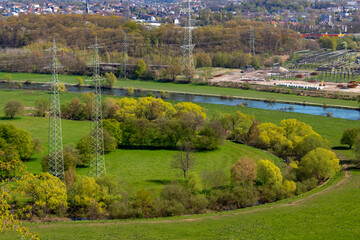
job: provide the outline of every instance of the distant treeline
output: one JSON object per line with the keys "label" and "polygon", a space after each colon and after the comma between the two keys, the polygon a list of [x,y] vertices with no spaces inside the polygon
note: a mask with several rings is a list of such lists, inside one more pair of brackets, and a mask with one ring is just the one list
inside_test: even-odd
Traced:
{"label": "distant treeline", "polygon": [[[158,28],[150,28],[134,22],[127,22],[122,17],[89,15],[22,15],[18,17],[11,17],[0,21],[0,36],[1,58],[0,71],[45,72],[44,67],[50,62],[50,55],[45,51],[50,45],[51,40],[55,37],[57,44],[64,50],[59,53],[60,62],[65,66],[64,73],[81,74],[86,72],[86,64],[90,61],[91,53],[88,47],[92,45],[96,36],[103,47],[100,51],[102,62],[121,62],[123,57],[122,53],[124,44],[124,33],[127,33],[129,64],[136,64],[140,58],[145,60],[146,64],[154,64],[158,65],[167,64],[174,58],[180,57],[182,53],[180,46],[183,42],[183,28],[170,25],[164,25]],[[238,20],[232,20],[221,24],[196,28],[193,32],[193,42],[196,46],[194,51],[196,56],[206,53],[212,59],[206,63],[211,66],[218,66],[217,61],[214,56],[221,54],[249,54],[249,38],[250,24],[255,30],[255,45],[257,54],[265,58],[277,54],[287,54],[302,49],[305,42],[300,35],[291,30],[277,27],[259,22],[253,22]],[[238,63],[233,66],[225,61],[224,67],[240,67],[252,61],[248,61],[240,66]]]}

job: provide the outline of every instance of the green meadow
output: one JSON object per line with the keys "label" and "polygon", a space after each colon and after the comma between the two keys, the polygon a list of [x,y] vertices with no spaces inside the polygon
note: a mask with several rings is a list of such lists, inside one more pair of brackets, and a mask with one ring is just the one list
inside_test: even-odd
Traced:
{"label": "green meadow", "polygon": [[[360,225],[357,220],[360,213],[359,197],[360,175],[355,169],[347,172],[341,172],[337,177],[330,180],[326,185],[300,196],[269,204],[233,211],[170,218],[131,220],[116,220],[40,223],[25,223],[31,230],[39,233],[42,239],[360,239]],[[107,173],[119,176],[132,189],[145,188],[160,191],[163,185],[177,179],[182,179],[178,172],[168,166],[176,151],[166,150],[146,150],[118,149],[106,155]],[[245,107],[227,106],[208,104],[198,104],[207,109],[207,113],[210,117],[214,114],[241,111],[247,114],[252,114],[262,122],[270,122],[279,124],[282,119],[295,118],[309,124],[320,134],[328,140],[331,146],[344,160],[354,157],[354,152],[340,145],[340,138],[345,128],[360,126],[359,121],[294,113],[255,109]],[[246,156],[255,160],[268,159],[280,164],[281,160],[265,151],[247,146],[230,142],[226,142],[215,151],[197,152],[194,171],[199,174],[204,170],[224,169],[227,174],[231,165],[242,156]],[[48,98],[48,93],[44,91],[0,90],[0,123],[11,123],[30,132],[33,137],[40,138],[46,150],[48,134],[48,118],[25,116],[19,116],[12,120],[4,117],[3,108],[6,101],[12,99],[20,99],[30,112],[37,99]],[[89,131],[89,121],[82,121],[62,120],[64,144],[75,143]],[[27,171],[37,173],[41,171],[40,163],[42,155],[38,154],[26,163]],[[73,97],[82,97],[75,93],[61,93],[62,102],[70,101]],[[15,233],[0,233],[0,239],[18,239]],[[81,168],[76,171],[81,175],[87,174],[87,168]]]}

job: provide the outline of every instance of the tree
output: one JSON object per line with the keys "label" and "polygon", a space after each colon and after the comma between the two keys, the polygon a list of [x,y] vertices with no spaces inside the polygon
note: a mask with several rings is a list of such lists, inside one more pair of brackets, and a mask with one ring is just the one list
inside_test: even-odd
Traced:
{"label": "tree", "polygon": [[151,192],[142,188],[136,192],[136,197],[135,195],[136,201],[135,199],[135,204],[140,210],[141,214],[147,217],[151,214],[150,213],[153,203],[153,198]]}
{"label": "tree", "polygon": [[253,183],[256,179],[256,164],[254,160],[249,159],[245,157],[243,157],[234,164],[232,166],[230,169],[231,176],[231,180],[233,184],[239,184],[239,183],[243,185],[245,184],[249,184]]}
{"label": "tree", "polygon": [[189,142],[181,142],[178,144],[178,148],[180,152],[174,156],[174,160],[171,163],[171,167],[177,169],[181,170],[183,175],[184,179],[186,179],[188,171],[192,168],[195,162],[195,160],[193,154],[193,147],[191,143]]}
{"label": "tree", "polygon": [[69,203],[72,208],[77,210],[70,213],[75,217],[90,217],[91,219],[95,219],[100,217],[104,215],[105,211],[105,206],[103,202],[101,202],[102,197],[106,194],[106,190],[102,189],[100,185],[96,183],[95,179],[85,176],[76,180],[72,187],[69,191]]}
{"label": "tree", "polygon": [[206,110],[200,106],[191,102],[183,102],[179,103],[174,106],[177,111],[178,111],[177,114],[179,115],[191,112],[198,115],[204,119],[206,119]]}
{"label": "tree", "polygon": [[19,183],[17,190],[22,191],[31,196],[33,200],[35,205],[42,208],[45,214],[52,212],[58,211],[61,207],[65,211],[67,207],[67,196],[65,184],[58,178],[48,173],[42,173],[36,176],[32,174],[26,174]]}
{"label": "tree", "polygon": [[6,141],[2,138],[0,138],[0,180],[10,179],[11,178],[17,175],[17,173],[22,172],[24,171],[25,167],[25,166],[21,160],[17,151],[13,145],[6,143]]}
{"label": "tree", "polygon": [[10,194],[6,191],[4,187],[3,186],[0,190],[0,232],[13,230],[17,232],[21,238],[22,239],[27,239],[38,240],[40,239],[37,233],[30,232],[28,228],[24,227],[21,221],[17,220],[15,215],[11,210],[11,206],[8,202],[12,199],[11,198]]}
{"label": "tree", "polygon": [[225,129],[230,130],[230,134],[229,134],[228,138],[235,141],[245,141],[247,137],[247,134],[255,119],[256,118],[252,115],[243,114],[242,112],[238,111],[237,112],[230,114],[225,114],[222,118],[222,122],[225,128]]}
{"label": "tree", "polygon": [[319,181],[325,180],[333,176],[336,172],[340,171],[339,159],[337,157],[335,153],[329,150],[321,148],[316,148],[304,156],[301,160],[299,164],[298,173],[300,179],[308,179],[314,177]]}
{"label": "tree", "polygon": [[103,126],[104,130],[106,130],[110,135],[116,139],[116,142],[118,146],[120,146],[122,142],[122,135],[123,135],[122,131],[120,127],[120,123],[117,120],[113,119],[104,119],[103,122]]}
{"label": "tree", "polygon": [[299,160],[309,152],[319,147],[321,148],[325,148],[326,150],[328,147],[329,149],[327,140],[323,139],[319,134],[315,133],[314,134],[310,134],[302,138],[302,140],[296,145],[294,150],[295,154]]}
{"label": "tree", "polygon": [[35,106],[36,110],[35,115],[39,117],[45,117],[46,115],[46,111],[50,110],[49,109],[49,104],[50,104],[48,99],[40,99],[36,100]]}
{"label": "tree", "polygon": [[257,165],[257,179],[260,185],[272,187],[281,187],[281,186],[283,179],[282,175],[280,170],[275,164],[268,160],[260,160]]}
{"label": "tree", "polygon": [[24,112],[24,107],[20,100],[10,100],[6,102],[4,109],[5,115],[7,117],[11,117],[9,118],[14,119],[15,115],[20,114]]}
{"label": "tree", "polygon": [[139,59],[141,60],[138,60],[134,73],[135,77],[140,78],[146,69],[146,65],[144,61],[145,60]]}
{"label": "tree", "polygon": [[17,153],[20,157],[21,160],[26,160],[30,158],[33,154],[39,150],[41,150],[39,146],[37,145],[41,145],[38,141],[34,141],[31,137],[30,133],[28,131],[21,129],[17,128],[12,124],[0,124],[0,138],[4,139],[6,143],[7,143],[16,149]]}
{"label": "tree", "polygon": [[62,115],[66,118],[74,120],[81,120],[85,119],[87,115],[86,114],[88,110],[89,109],[85,110],[85,106],[83,103],[82,104],[78,98],[74,98],[71,102],[66,104],[62,106]]}
{"label": "tree", "polygon": [[110,72],[109,72],[105,73],[105,75],[106,80],[105,85],[106,87],[111,88],[116,84],[117,80],[116,75],[115,77],[114,73]]}
{"label": "tree", "polygon": [[343,144],[349,145],[350,150],[352,147],[356,142],[356,140],[358,137],[360,129],[358,128],[351,128],[344,130],[340,143]]}
{"label": "tree", "polygon": [[186,179],[185,183],[187,188],[193,193],[197,193],[201,191],[202,185],[201,181],[199,177],[196,173],[190,172],[192,173],[189,173]]}
{"label": "tree", "polygon": [[208,185],[211,188],[219,188],[227,185],[228,183],[228,177],[225,173],[223,169],[218,169],[220,170],[214,170],[210,172],[205,170],[201,173],[201,177],[204,185],[204,190],[206,190]]}
{"label": "tree", "polygon": [[166,75],[171,76],[169,77],[173,80],[171,81],[176,81],[176,77],[181,74],[181,69],[180,60],[176,58],[171,58],[170,62],[169,60],[169,65],[166,69],[165,71]]}
{"label": "tree", "polygon": [[81,77],[76,77],[76,80],[79,86],[82,86],[84,82],[83,78]]}
{"label": "tree", "polygon": [[[95,96],[94,92],[86,92],[81,95],[81,98],[84,103],[83,110],[85,114],[85,118],[89,120],[91,120],[93,109],[93,107]],[[80,109],[82,108],[80,107],[79,107]]]}

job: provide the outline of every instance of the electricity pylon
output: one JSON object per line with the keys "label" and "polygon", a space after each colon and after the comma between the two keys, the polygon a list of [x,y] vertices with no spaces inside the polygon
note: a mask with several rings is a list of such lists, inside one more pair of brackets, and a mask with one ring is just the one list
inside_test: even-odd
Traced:
{"label": "electricity pylon", "polygon": [[249,41],[250,47],[250,51],[251,55],[255,55],[255,32],[253,27],[251,25],[250,27],[250,37]]}
{"label": "electricity pylon", "polygon": [[101,86],[101,81],[103,80],[100,76],[100,70],[99,49],[102,46],[99,46],[96,36],[94,45],[89,47],[89,48],[93,49],[94,57],[93,63],[91,65],[94,69],[91,81],[92,81],[94,95],[92,105],[92,111],[90,131],[90,163],[88,175],[91,177],[95,177],[97,178],[105,175],[106,173],[104,151],[103,126],[102,121],[102,109]]}
{"label": "electricity pylon", "polygon": [[122,30],[123,36],[122,54],[122,65],[123,77],[126,78],[127,76],[127,72],[128,56],[128,45],[127,36],[126,32]]}
{"label": "electricity pylon", "polygon": [[57,49],[55,41],[55,37],[53,40],[53,44],[51,48],[52,56],[52,63],[51,65],[52,75],[50,83],[51,88],[50,101],[49,124],[49,134],[48,157],[48,169],[49,173],[53,175],[62,179],[64,178],[64,170],[63,151],[62,132],[61,121],[60,100],[59,91],[58,70]]}
{"label": "electricity pylon", "polygon": [[182,70],[193,70],[195,69],[194,65],[193,54],[193,50],[195,46],[192,42],[192,30],[195,28],[191,26],[191,11],[192,13],[191,6],[191,0],[187,0],[188,5],[186,9],[185,10],[187,14],[187,18],[185,22],[184,33],[184,41],[182,46],[181,47],[183,50],[182,66]]}

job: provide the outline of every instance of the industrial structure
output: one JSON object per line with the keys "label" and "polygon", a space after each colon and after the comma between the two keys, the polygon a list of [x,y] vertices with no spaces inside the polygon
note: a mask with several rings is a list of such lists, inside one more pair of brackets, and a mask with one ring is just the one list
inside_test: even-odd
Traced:
{"label": "industrial structure", "polygon": [[64,178],[64,166],[63,153],[62,130],[61,122],[60,99],[59,92],[58,69],[57,49],[55,39],[53,39],[53,44],[51,48],[52,56],[52,63],[50,67],[52,72],[52,75],[50,83],[51,88],[50,101],[49,124],[49,133],[48,156],[48,169],[49,173],[53,175],[62,179]]}
{"label": "industrial structure", "polygon": [[192,42],[192,31],[194,28],[191,23],[191,15],[192,11],[191,6],[191,0],[187,0],[187,8],[184,9],[185,13],[186,11],[187,17],[185,22],[184,33],[184,41],[182,46],[180,47],[183,49],[182,68],[183,71],[192,71],[195,69],[193,57],[193,50],[195,46]]}
{"label": "industrial structure", "polygon": [[255,54],[255,32],[253,27],[251,25],[250,28],[250,35],[249,42],[250,54],[254,56]]}
{"label": "industrial structure", "polygon": [[126,32],[122,30],[123,36],[122,53],[122,65],[123,77],[126,78],[127,76],[127,72],[128,56],[128,45],[127,36]]}
{"label": "industrial structure", "polygon": [[103,130],[102,115],[102,109],[101,86],[101,81],[105,79],[100,78],[100,67],[99,50],[102,46],[99,46],[96,36],[94,45],[89,47],[89,48],[93,49],[94,59],[91,65],[93,68],[93,74],[91,80],[93,87],[93,93],[94,93],[92,105],[92,111],[90,131],[90,163],[88,175],[91,177],[95,177],[97,178],[105,175],[106,173],[105,163],[104,148]]}

